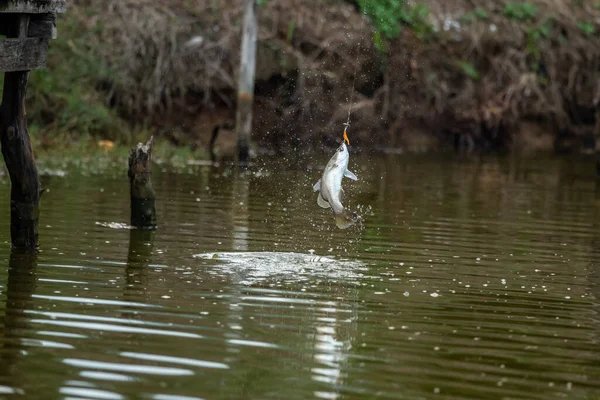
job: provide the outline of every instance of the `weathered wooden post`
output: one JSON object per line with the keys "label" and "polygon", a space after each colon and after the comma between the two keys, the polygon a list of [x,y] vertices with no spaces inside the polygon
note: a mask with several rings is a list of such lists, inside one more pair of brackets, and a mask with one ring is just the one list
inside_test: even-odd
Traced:
{"label": "weathered wooden post", "polygon": [[38,249],[38,239],[39,202],[41,193],[40,183],[27,128],[25,105],[25,96],[27,88],[29,70],[45,67],[48,47],[48,39],[56,37],[56,13],[64,12],[66,8],[66,0],[0,0],[0,35],[6,35],[6,39],[0,39],[0,71],[4,73],[4,86],[0,111],[0,141],[4,158],[11,181],[11,241],[14,249],[30,252]]}
{"label": "weathered wooden post", "polygon": [[252,114],[254,87],[256,56],[257,23],[256,8],[256,0],[245,0],[245,7],[243,25],[243,33],[241,49],[241,55],[238,86],[236,118],[237,160],[240,164],[247,164],[249,155],[250,135],[252,127]]}
{"label": "weathered wooden post", "polygon": [[130,193],[131,225],[139,229],[156,229],[155,194],[151,180],[151,161],[153,137],[151,137],[146,144],[138,143],[135,149],[130,150],[128,174],[130,182]]}

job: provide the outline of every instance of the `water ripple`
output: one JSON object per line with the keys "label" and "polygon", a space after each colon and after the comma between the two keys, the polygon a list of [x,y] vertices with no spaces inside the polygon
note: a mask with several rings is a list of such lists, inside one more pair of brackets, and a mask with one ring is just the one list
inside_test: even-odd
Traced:
{"label": "water ripple", "polygon": [[80,368],[104,370],[128,373],[168,376],[178,376],[195,375],[192,370],[178,368],[131,364],[115,363],[103,362],[80,359],[64,359],[63,362],[68,365]]}

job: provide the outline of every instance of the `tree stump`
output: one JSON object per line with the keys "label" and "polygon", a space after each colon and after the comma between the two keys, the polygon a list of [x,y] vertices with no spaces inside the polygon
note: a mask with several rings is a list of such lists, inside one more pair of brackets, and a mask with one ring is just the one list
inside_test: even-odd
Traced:
{"label": "tree stump", "polygon": [[130,150],[128,176],[130,181],[131,221],[131,225],[139,229],[156,229],[155,194],[151,180],[151,161],[153,138],[151,137],[146,144],[138,143],[135,149]]}
{"label": "tree stump", "polygon": [[[11,242],[14,249],[29,252],[37,252],[38,242],[39,204],[41,192],[41,187],[26,123],[25,98],[28,81],[28,71],[5,72],[3,94],[0,109],[0,141],[4,158],[11,181]],[[27,36],[29,16],[22,15],[11,33],[13,37],[23,38]]]}

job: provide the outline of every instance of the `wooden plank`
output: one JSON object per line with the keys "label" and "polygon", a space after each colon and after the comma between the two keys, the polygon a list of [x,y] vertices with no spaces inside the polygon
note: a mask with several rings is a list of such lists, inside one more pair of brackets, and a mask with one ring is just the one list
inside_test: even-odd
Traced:
{"label": "wooden plank", "polygon": [[[28,31],[28,37],[33,37],[53,39],[57,38],[56,19],[56,14],[52,13],[46,14],[32,14],[30,20]],[[9,36],[11,23],[14,23],[16,14],[0,14],[0,35]]]}
{"label": "wooden plank", "polygon": [[66,13],[66,0],[0,0],[0,13],[26,13],[30,14],[45,13]]}
{"label": "wooden plank", "polygon": [[43,68],[46,66],[48,45],[48,40],[41,38],[20,38],[18,39],[0,39],[0,71],[8,72],[11,71],[23,71]]}

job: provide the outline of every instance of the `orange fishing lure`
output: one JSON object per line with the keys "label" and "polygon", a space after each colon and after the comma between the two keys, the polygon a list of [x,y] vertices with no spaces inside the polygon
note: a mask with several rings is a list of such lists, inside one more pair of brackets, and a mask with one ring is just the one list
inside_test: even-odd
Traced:
{"label": "orange fishing lure", "polygon": [[344,140],[349,146],[350,144],[347,134],[347,128],[346,126],[344,130],[343,137]]}

